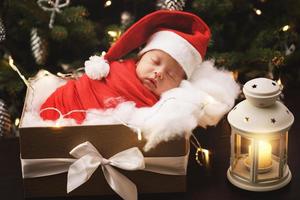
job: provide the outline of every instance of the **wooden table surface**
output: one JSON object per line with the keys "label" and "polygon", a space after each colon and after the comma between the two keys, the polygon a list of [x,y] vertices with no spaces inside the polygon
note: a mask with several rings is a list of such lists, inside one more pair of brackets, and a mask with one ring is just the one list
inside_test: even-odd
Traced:
{"label": "wooden table surface", "polygon": [[[225,200],[240,199],[246,200],[249,199],[257,200],[262,199],[269,199],[300,200],[300,135],[296,132],[300,130],[300,107],[298,103],[300,102],[300,91],[296,90],[285,91],[283,102],[292,111],[295,117],[295,121],[289,133],[288,164],[292,173],[292,180],[289,185],[281,189],[270,192],[249,192],[238,188],[234,186],[227,180],[226,173],[229,166],[230,144],[229,140],[230,134],[230,128],[225,118],[215,127],[211,127],[206,130],[198,128],[195,133],[204,148],[209,148],[212,152],[212,157],[209,167],[201,167],[195,162],[194,155],[195,151],[193,147],[191,150],[187,178],[187,193],[149,194],[145,194],[139,195],[139,199],[146,200],[179,200],[186,199],[190,200],[217,199]],[[23,193],[21,171],[19,157],[19,143],[18,138],[0,138],[0,200],[24,200]],[[50,198],[53,200],[78,200],[89,199],[94,200],[105,199],[110,200],[121,199],[116,195],[112,196],[84,197],[76,197]],[[51,199],[49,198],[38,198],[45,200]],[[56,187],[54,185],[48,187]]]}

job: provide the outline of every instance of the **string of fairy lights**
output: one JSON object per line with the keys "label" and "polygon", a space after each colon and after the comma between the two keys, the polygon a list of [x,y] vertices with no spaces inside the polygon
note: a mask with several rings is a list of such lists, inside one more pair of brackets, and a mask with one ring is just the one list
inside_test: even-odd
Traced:
{"label": "string of fairy lights", "polygon": [[[260,9],[256,8],[253,8],[253,10],[255,13],[255,14],[259,16],[263,14],[263,13]],[[285,32],[289,30],[290,28],[290,24],[289,26],[288,24],[283,26],[282,25],[281,30]]]}

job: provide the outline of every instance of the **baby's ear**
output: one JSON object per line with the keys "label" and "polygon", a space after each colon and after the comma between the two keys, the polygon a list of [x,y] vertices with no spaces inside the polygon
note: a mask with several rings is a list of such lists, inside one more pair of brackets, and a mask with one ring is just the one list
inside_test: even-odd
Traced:
{"label": "baby's ear", "polygon": [[96,56],[92,56],[88,59],[90,60],[85,61],[85,71],[87,75],[90,79],[97,80],[99,80],[105,77],[109,74],[110,67],[108,61],[103,58],[104,57]]}

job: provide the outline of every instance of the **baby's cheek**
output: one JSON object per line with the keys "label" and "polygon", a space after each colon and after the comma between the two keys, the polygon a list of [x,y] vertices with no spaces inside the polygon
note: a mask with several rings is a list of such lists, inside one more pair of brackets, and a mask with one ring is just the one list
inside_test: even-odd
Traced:
{"label": "baby's cheek", "polygon": [[142,72],[141,71],[137,66],[136,70],[136,74],[139,79],[142,79]]}
{"label": "baby's cheek", "polygon": [[149,74],[149,70],[145,67],[141,66],[138,66],[136,72],[137,70],[137,74],[140,79],[147,77],[147,74]]}
{"label": "baby's cheek", "polygon": [[178,81],[170,80],[169,79],[169,84],[168,84],[170,88],[171,89],[177,87],[179,85]]}
{"label": "baby's cheek", "polygon": [[177,86],[173,83],[169,81],[165,81],[161,86],[159,89],[163,92],[167,91],[176,87]]}

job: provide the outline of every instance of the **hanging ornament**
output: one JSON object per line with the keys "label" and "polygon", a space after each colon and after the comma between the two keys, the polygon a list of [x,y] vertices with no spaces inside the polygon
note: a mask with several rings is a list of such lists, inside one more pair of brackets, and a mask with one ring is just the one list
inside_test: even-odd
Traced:
{"label": "hanging ornament", "polygon": [[129,12],[127,11],[123,11],[121,14],[121,25],[125,28],[129,26],[134,20],[134,19],[133,15]]}
{"label": "hanging ornament", "polygon": [[288,48],[288,46],[289,45],[285,44],[285,55],[287,56],[293,53],[295,53],[293,52],[297,49],[296,48],[295,44],[291,44]]}
{"label": "hanging ornament", "polygon": [[156,5],[157,9],[160,10],[158,9],[171,10],[177,10],[182,11],[185,6],[185,0],[157,0]]}
{"label": "hanging ornament", "polygon": [[33,55],[37,64],[44,64],[45,61],[47,56],[47,46],[46,41],[39,36],[37,28],[32,28],[31,31],[31,47]]}
{"label": "hanging ornament", "polygon": [[49,28],[52,29],[55,18],[56,13],[60,13],[61,11],[60,9],[69,5],[70,1],[71,0],[65,0],[63,1],[65,2],[61,3],[62,0],[38,0],[37,2],[40,8],[41,8],[45,11],[50,11],[51,13],[49,24]]}
{"label": "hanging ornament", "polygon": [[12,133],[11,129],[12,127],[10,115],[8,111],[7,107],[3,100],[0,99],[0,137],[3,136],[8,136]]}
{"label": "hanging ornament", "polygon": [[0,17],[0,42],[4,41],[6,37],[4,24],[3,23],[2,19]]}

